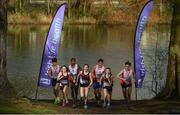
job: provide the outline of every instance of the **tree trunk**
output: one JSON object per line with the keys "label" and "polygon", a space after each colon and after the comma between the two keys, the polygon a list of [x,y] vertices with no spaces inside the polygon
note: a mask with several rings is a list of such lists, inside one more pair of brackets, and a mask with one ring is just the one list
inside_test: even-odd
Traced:
{"label": "tree trunk", "polygon": [[72,17],[71,16],[71,0],[68,0],[68,18]]}
{"label": "tree trunk", "polygon": [[7,29],[7,5],[8,1],[6,0],[1,0],[0,3],[0,96],[10,96],[12,90],[11,89],[10,85],[8,81],[6,70],[6,45]]}
{"label": "tree trunk", "polygon": [[22,7],[22,2],[23,1],[19,0],[19,7],[21,13]]}
{"label": "tree trunk", "polygon": [[166,83],[165,89],[160,93],[160,97],[164,97],[166,99],[174,97],[179,97],[180,95],[180,51],[179,53],[180,45],[180,14],[179,16],[180,8],[180,2],[179,0],[175,0],[173,16],[172,23],[171,34],[169,50],[169,56],[168,69]]}
{"label": "tree trunk", "polygon": [[88,1],[84,0],[83,9],[83,15],[86,16],[86,2]]}
{"label": "tree trunk", "polygon": [[47,0],[47,13],[49,16],[50,12],[50,0]]}
{"label": "tree trunk", "polygon": [[107,7],[109,8],[111,5],[111,0],[106,0]]}

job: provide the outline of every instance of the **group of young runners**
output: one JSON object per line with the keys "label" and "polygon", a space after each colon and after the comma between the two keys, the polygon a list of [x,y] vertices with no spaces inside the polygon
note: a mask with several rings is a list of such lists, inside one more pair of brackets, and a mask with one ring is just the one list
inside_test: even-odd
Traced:
{"label": "group of young runners", "polygon": [[[90,69],[89,64],[84,64],[82,69],[77,63],[75,58],[71,58],[70,61],[70,65],[68,66],[62,65],[61,67],[58,63],[56,58],[52,58],[52,65],[49,69],[48,71],[48,75],[51,79],[51,85],[52,83],[55,99],[54,104],[57,104],[62,103],[62,107],[69,103],[67,93],[68,87],[72,88],[71,89],[71,95],[73,104],[72,105],[73,108],[77,107],[78,93],[80,88],[80,101],[84,106],[85,109],[89,108],[88,107],[87,103],[88,99],[88,94],[91,86],[93,86],[94,91],[94,95],[97,103],[97,106],[100,106],[101,102],[101,93],[103,90],[103,105],[101,106],[108,108],[110,107],[111,98],[113,85],[113,80],[114,78],[111,72],[111,68],[107,67],[104,66],[104,62],[103,59],[99,59],[97,63],[93,68],[91,72]],[[123,70],[120,71],[117,76],[120,80],[120,83],[122,87],[123,96],[128,103],[130,102],[131,95],[131,91],[133,76],[134,76],[133,72],[131,68],[131,62],[127,61]],[[61,103],[60,94],[62,94],[63,98]]]}

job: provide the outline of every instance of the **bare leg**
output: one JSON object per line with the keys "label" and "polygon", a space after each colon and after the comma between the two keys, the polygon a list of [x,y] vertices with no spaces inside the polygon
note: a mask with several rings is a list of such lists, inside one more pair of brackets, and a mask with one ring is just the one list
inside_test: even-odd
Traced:
{"label": "bare leg", "polygon": [[84,87],[80,87],[80,92],[81,102],[84,101],[84,95],[85,97],[84,92]]}
{"label": "bare leg", "polygon": [[125,100],[127,98],[126,93],[126,88],[122,88],[123,96]]}
{"label": "bare leg", "polygon": [[65,99],[64,88],[65,87],[61,86],[61,91],[63,98],[62,106],[65,106]]}
{"label": "bare leg", "polygon": [[71,86],[71,95],[73,103],[73,107],[75,103],[75,86],[71,84],[70,88]]}
{"label": "bare leg", "polygon": [[75,99],[77,102],[78,94],[78,87],[80,86],[75,86]]}
{"label": "bare leg", "polygon": [[132,87],[127,87],[127,91],[128,95],[127,93],[128,103],[130,103],[131,97]]}
{"label": "bare leg", "polygon": [[97,91],[98,93],[97,89],[94,89],[94,91],[95,99],[98,100]]}
{"label": "bare leg", "polygon": [[107,93],[107,89],[104,88],[103,90],[104,96],[104,102],[103,107],[107,106],[106,105]]}
{"label": "bare leg", "polygon": [[55,100],[54,104],[56,104],[60,103],[60,93],[59,95],[60,91],[60,88],[58,82],[55,86],[54,88],[53,86],[53,91],[55,96]]}
{"label": "bare leg", "polygon": [[63,89],[64,97],[64,98],[66,102],[67,103],[68,103],[67,90],[68,86],[66,84]]}
{"label": "bare leg", "polygon": [[60,97],[60,87],[58,85],[57,92],[57,97]]}
{"label": "bare leg", "polygon": [[74,94],[75,92],[74,96],[75,94],[75,105],[77,105],[78,92],[78,87],[80,86],[75,86],[75,87],[74,91],[75,89]]}
{"label": "bare leg", "polygon": [[84,101],[86,105],[87,103],[88,96],[89,90],[89,88],[87,87],[85,87],[85,101]]}
{"label": "bare leg", "polygon": [[101,105],[100,104],[101,98],[101,88],[98,88],[97,91],[97,106]]}
{"label": "bare leg", "polygon": [[57,94],[56,89],[57,88],[53,87],[53,92],[56,100],[57,97]]}
{"label": "bare leg", "polygon": [[85,87],[84,92],[85,93],[84,98],[84,108],[87,109],[88,108],[87,103],[88,98],[89,88],[87,87]]}
{"label": "bare leg", "polygon": [[103,89],[99,88],[98,91],[98,99],[100,102],[101,98],[101,90]]}
{"label": "bare leg", "polygon": [[109,91],[107,90],[106,89],[107,95],[107,99],[108,103],[107,104],[107,108],[111,107],[110,106],[111,96]]}

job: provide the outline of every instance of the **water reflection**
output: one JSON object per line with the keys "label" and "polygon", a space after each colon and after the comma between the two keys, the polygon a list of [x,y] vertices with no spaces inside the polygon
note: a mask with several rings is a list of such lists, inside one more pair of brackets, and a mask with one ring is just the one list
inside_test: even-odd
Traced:
{"label": "water reflection", "polygon": [[[89,63],[91,67],[96,64],[97,58],[103,58],[105,61],[105,65],[110,66],[115,76],[123,68],[124,62],[128,60],[133,62],[133,50],[134,26],[126,26],[122,25],[112,26],[97,26],[93,25],[91,26],[87,26],[71,25],[63,28],[61,43],[59,49],[59,59],[60,64],[69,64],[69,59],[72,57],[76,57],[81,66],[85,63]],[[22,91],[18,95],[25,95],[30,97],[34,97],[37,80],[41,59],[44,44],[47,31],[48,31],[48,26],[38,26],[40,25],[33,26],[29,25],[23,26],[19,25],[15,26],[10,25],[8,29],[7,50],[7,61],[8,75],[13,85],[17,89]],[[148,26],[143,36],[142,46],[144,54],[154,54],[154,51],[149,51],[154,45],[154,39],[158,39],[161,44],[163,48],[167,49],[167,45],[168,41],[166,41],[170,36],[164,33],[169,33],[169,29],[167,25],[161,25],[157,26]],[[138,90],[138,95],[139,99],[146,98],[150,98],[153,96],[151,92],[149,87],[153,86],[150,82],[148,86]],[[120,89],[119,80],[115,77],[115,83],[113,91],[113,98],[118,99],[122,98],[122,94],[120,93]],[[52,90],[40,88],[41,95],[40,93],[39,98],[52,98]],[[151,75],[147,75],[145,81],[152,81]],[[145,56],[146,66],[150,67],[149,66],[148,56]],[[134,87],[132,97],[135,98],[134,93]],[[90,95],[93,97],[92,89]]]}

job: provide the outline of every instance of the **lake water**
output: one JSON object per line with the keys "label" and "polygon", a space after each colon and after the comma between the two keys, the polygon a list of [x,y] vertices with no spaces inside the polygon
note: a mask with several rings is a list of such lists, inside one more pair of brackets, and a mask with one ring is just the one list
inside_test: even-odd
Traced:
{"label": "lake water", "polygon": [[[81,66],[85,63],[90,64],[91,69],[97,62],[98,58],[103,58],[105,62],[105,65],[111,67],[115,80],[114,78],[115,83],[113,89],[113,99],[122,99],[121,87],[118,78],[116,78],[117,74],[123,67],[125,61],[129,60],[133,63],[133,52],[134,30],[135,26],[118,25],[114,26],[90,25],[82,26],[84,25],[68,25],[63,28],[59,50],[59,55],[58,60],[61,65],[68,65],[71,57],[76,57],[78,62]],[[11,83],[17,91],[17,95],[31,97],[29,98],[34,98],[36,89],[43,48],[46,37],[47,32],[49,27],[44,25],[9,25],[8,28],[7,51],[7,70],[9,79]],[[148,99],[154,97],[164,86],[165,80],[165,76],[167,64],[167,54],[169,41],[170,31],[170,25],[148,25],[143,35],[141,45],[142,48],[146,66],[148,72],[147,72],[143,87],[142,89],[137,89],[137,93],[138,99]],[[52,92],[52,88],[39,88],[38,98],[45,99],[49,99],[53,98]],[[133,86],[132,98],[135,99],[135,89]],[[89,98],[93,98],[93,90],[91,89]]]}

